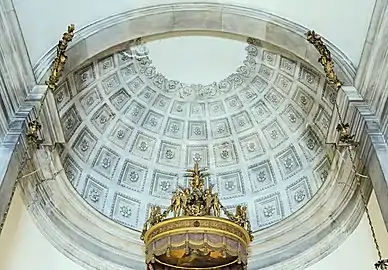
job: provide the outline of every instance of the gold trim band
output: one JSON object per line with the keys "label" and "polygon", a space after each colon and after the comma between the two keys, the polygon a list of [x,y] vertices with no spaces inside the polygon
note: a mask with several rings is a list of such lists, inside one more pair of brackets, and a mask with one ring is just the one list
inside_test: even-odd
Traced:
{"label": "gold trim band", "polygon": [[170,267],[174,269],[180,269],[191,270],[189,269],[196,270],[213,270],[220,269],[220,268],[229,266],[234,264],[238,262],[238,259],[236,259],[233,261],[229,263],[222,265],[218,265],[218,266],[202,268],[194,267],[183,267],[171,265],[166,263],[162,262],[156,258],[155,257],[155,261],[160,264]]}
{"label": "gold trim band", "polygon": [[[168,219],[157,224],[150,228],[145,234],[144,241],[147,245],[152,242],[159,238],[163,235],[167,235],[189,232],[195,231],[204,232],[214,232],[218,235],[230,235],[234,238],[237,239],[246,245],[249,245],[250,239],[248,232],[240,226],[226,219],[222,218],[208,216],[202,217],[195,217],[188,216],[184,217],[180,217]],[[176,223],[185,221],[193,221],[191,222],[199,221],[199,227],[193,226],[187,227],[168,230],[164,232],[156,234],[158,236],[151,237],[152,233],[163,227]],[[219,229],[218,228],[206,227],[201,226],[201,221],[205,221],[207,222],[211,221],[224,224],[231,227],[236,230],[240,232],[245,238],[245,240],[240,237],[235,235],[230,232]]]}

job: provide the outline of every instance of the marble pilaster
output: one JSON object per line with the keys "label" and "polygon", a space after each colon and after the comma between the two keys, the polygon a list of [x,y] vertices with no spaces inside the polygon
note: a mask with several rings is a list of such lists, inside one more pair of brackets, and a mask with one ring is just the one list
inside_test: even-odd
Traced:
{"label": "marble pilaster", "polygon": [[[366,163],[371,178],[387,229],[388,229],[388,147],[387,143],[388,133],[388,94],[387,90],[388,84],[388,1],[377,0],[368,33],[363,53],[356,76],[355,85],[356,89],[347,89],[344,93],[344,98],[351,106],[353,111],[352,115],[357,119],[361,132],[360,139],[364,141],[364,146],[371,149],[363,149],[363,158]],[[357,90],[360,94],[357,97]]]}
{"label": "marble pilaster", "polygon": [[27,102],[26,98],[35,85],[35,79],[19,25],[17,17],[11,0],[0,0],[0,74],[2,75],[0,79],[0,185],[0,233],[1,231],[1,223],[11,201],[17,174],[24,149],[23,136],[27,119],[34,106],[34,102]]}
{"label": "marble pilaster", "polygon": [[374,12],[370,26],[360,64],[356,75],[355,86],[375,114],[380,123],[382,133],[387,139],[388,129],[388,93],[386,90],[388,86],[388,1],[376,1]]}
{"label": "marble pilaster", "polygon": [[[344,87],[340,93],[338,98],[341,114],[345,122],[351,123],[352,129],[352,133],[356,135],[356,141],[360,142],[357,153],[360,157],[360,163],[364,164],[372,182],[387,230],[388,230],[388,150],[388,146],[381,129],[380,122],[370,105],[364,100],[355,87]],[[370,181],[367,179],[363,179],[363,181]],[[334,133],[330,136],[334,137]]]}

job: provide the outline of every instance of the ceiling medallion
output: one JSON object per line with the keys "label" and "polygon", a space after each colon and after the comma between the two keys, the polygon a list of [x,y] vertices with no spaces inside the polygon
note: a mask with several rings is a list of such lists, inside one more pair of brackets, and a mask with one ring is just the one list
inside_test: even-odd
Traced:
{"label": "ceiling medallion", "polygon": [[125,136],[125,131],[123,130],[118,130],[117,133],[117,138],[119,139],[123,139]]}
{"label": "ceiling medallion", "polygon": [[177,133],[179,130],[179,128],[177,124],[172,124],[170,128],[170,131],[174,133]]}
{"label": "ceiling medallion", "polygon": [[127,218],[131,216],[132,212],[131,208],[130,208],[127,206],[124,205],[120,207],[120,214],[125,218]]}
{"label": "ceiling medallion", "polygon": [[100,192],[96,189],[92,188],[94,189],[92,189],[89,191],[89,195],[88,195],[91,201],[95,203],[97,203],[100,199]]}
{"label": "ceiling medallion", "polygon": [[136,171],[131,171],[129,175],[129,180],[132,182],[136,182],[138,181],[140,176],[139,175]]}
{"label": "ceiling medallion", "polygon": [[83,140],[82,141],[80,145],[81,150],[84,152],[88,150],[89,148],[89,142],[85,139]]}
{"label": "ceiling medallion", "polygon": [[256,177],[259,182],[263,182],[267,179],[265,171],[260,171],[257,175]]}
{"label": "ceiling medallion", "polygon": [[229,153],[228,149],[223,149],[220,154],[221,158],[223,159],[227,159],[229,157]]}
{"label": "ceiling medallion", "polygon": [[58,92],[56,99],[57,102],[60,103],[62,102],[64,98],[64,94],[63,91],[59,91],[61,92]]}
{"label": "ceiling medallion", "polygon": [[169,149],[167,151],[166,149],[165,156],[167,159],[173,159],[174,157],[175,156],[173,151]]}
{"label": "ceiling medallion", "polygon": [[138,146],[140,150],[144,152],[148,149],[148,145],[147,142],[143,141],[141,142],[140,142],[139,146]]}
{"label": "ceiling medallion", "polygon": [[306,195],[304,190],[300,189],[301,190],[297,190],[294,195],[294,200],[299,203],[303,201],[305,199]]}
{"label": "ceiling medallion", "polygon": [[271,204],[272,205],[268,205],[263,208],[263,213],[266,218],[269,218],[275,214],[275,207]]}
{"label": "ceiling medallion", "polygon": [[110,161],[109,157],[104,157],[102,160],[102,166],[103,168],[108,169],[111,165],[111,159]]}
{"label": "ceiling medallion", "polygon": [[200,161],[202,158],[202,157],[201,153],[197,152],[193,154],[193,160],[196,162]]}
{"label": "ceiling medallion", "polygon": [[[218,197],[218,193],[213,193],[213,185],[205,188],[203,179],[209,175],[206,171],[198,168],[198,162],[195,162],[193,169],[188,169],[185,177],[190,178],[189,187],[181,187],[172,193],[171,205],[163,213],[160,206],[152,206],[148,219],[144,225],[141,237],[146,246],[146,262],[148,270],[163,269],[216,269],[221,270],[232,269],[241,270],[246,269],[249,244],[253,239],[250,223],[247,217],[247,206],[238,205],[234,214],[227,210],[221,203]],[[221,212],[225,214],[226,218],[221,217]]]}
{"label": "ceiling medallion", "polygon": [[226,128],[225,129],[225,125],[221,125],[217,126],[217,133],[221,134],[225,132]]}
{"label": "ceiling medallion", "polygon": [[248,143],[247,146],[248,151],[251,152],[255,151],[256,147],[256,143],[253,141],[252,141]]}
{"label": "ceiling medallion", "polygon": [[297,119],[296,118],[295,114],[294,113],[290,113],[288,116],[289,120],[291,123],[295,123]]}

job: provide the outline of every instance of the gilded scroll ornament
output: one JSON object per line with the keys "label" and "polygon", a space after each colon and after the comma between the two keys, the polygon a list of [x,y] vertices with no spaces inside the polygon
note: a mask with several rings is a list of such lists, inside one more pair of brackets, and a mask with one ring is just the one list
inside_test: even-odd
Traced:
{"label": "gilded scroll ornament", "polygon": [[65,63],[66,63],[67,57],[65,54],[66,51],[69,43],[71,42],[74,36],[74,32],[75,28],[73,24],[69,25],[71,26],[68,26],[67,32],[64,33],[61,40],[58,42],[57,49],[56,57],[53,62],[52,65],[51,70],[51,74],[49,78],[46,82],[46,84],[51,91],[52,91],[56,88],[63,71]]}
{"label": "gilded scroll ornament", "polygon": [[314,30],[311,30],[306,33],[307,39],[307,41],[313,45],[320,54],[321,56],[318,60],[319,64],[320,62],[324,69],[324,71],[329,82],[335,86],[337,90],[339,90],[343,84],[342,83],[338,78],[334,70],[334,64],[330,52],[326,46],[323,42],[321,36],[317,35]]}

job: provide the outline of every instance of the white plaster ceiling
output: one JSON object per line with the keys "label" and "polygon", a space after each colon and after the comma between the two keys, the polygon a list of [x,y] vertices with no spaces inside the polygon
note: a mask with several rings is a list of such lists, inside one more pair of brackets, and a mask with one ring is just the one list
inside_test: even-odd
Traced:
{"label": "white plaster ceiling", "polygon": [[246,50],[245,52],[246,42],[243,40],[229,39],[227,45],[227,49],[225,49],[225,36],[221,37],[209,36],[188,35],[183,38],[179,36],[162,39],[158,39],[147,43],[148,54],[154,66],[157,67],[158,71],[171,80],[178,80],[181,82],[191,84],[209,84],[221,81],[227,77],[232,73],[236,71],[236,67],[240,66],[246,58]]}
{"label": "white plaster ceiling", "polygon": [[[179,185],[187,185],[182,175],[185,169],[193,165],[193,158],[197,158],[201,166],[209,167],[211,174],[210,181],[219,192],[223,204],[230,207],[239,203],[247,204],[253,229],[258,230],[276,223],[296,212],[310,200],[330,173],[330,161],[326,155],[322,139],[327,132],[331,114],[333,91],[326,86],[324,77],[304,63],[269,49],[264,49],[258,40],[239,38],[235,40],[220,37],[183,36],[159,41],[157,37],[143,39],[145,44],[131,43],[129,51],[105,52],[103,56],[97,56],[85,65],[69,75],[55,93],[64,133],[67,141],[61,152],[63,166],[69,180],[77,191],[91,206],[104,215],[127,227],[138,229],[142,227],[151,204],[168,205],[171,192]],[[214,67],[215,62],[220,68],[213,71],[216,76],[230,69],[230,74],[214,83],[206,84],[191,84],[180,81],[192,82],[194,78],[209,77],[208,66]],[[238,65],[222,56],[241,58],[241,54],[246,55]],[[212,54],[206,54],[207,45],[213,42],[220,51],[212,50]],[[169,64],[173,70],[178,64],[181,71],[176,74],[168,70]],[[159,72],[159,67],[152,62],[152,55],[157,59],[156,63],[163,63]],[[162,71],[174,78],[165,77]],[[204,44],[199,51],[198,44]]]}

